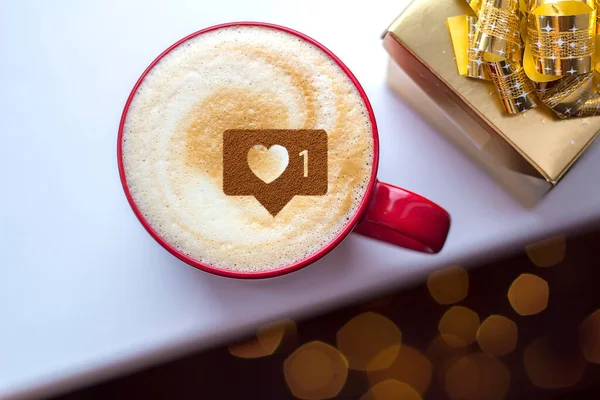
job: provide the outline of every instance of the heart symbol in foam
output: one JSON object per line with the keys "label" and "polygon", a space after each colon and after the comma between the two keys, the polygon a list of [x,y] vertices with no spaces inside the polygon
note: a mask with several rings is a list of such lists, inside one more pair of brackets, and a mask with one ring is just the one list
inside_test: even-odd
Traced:
{"label": "heart symbol in foam", "polygon": [[267,184],[272,182],[278,178],[287,168],[289,161],[289,156],[286,148],[279,145],[274,145],[267,149],[264,145],[256,145],[248,151],[247,159],[250,170],[260,179]]}

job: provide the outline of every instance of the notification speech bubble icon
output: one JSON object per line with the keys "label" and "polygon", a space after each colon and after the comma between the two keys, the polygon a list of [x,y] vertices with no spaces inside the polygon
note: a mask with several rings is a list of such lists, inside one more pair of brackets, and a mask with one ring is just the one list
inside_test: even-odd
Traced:
{"label": "notification speech bubble icon", "polygon": [[[273,129],[261,130],[228,130],[223,133],[223,192],[229,196],[254,196],[267,211],[275,217],[289,202],[295,195],[308,196],[327,195],[328,187],[328,152],[327,133],[323,130],[311,130],[307,129],[295,130]],[[277,145],[286,149],[288,154],[288,164],[281,174],[273,180],[267,183],[253,172],[248,163],[248,154],[256,146],[264,146],[267,150]]]}

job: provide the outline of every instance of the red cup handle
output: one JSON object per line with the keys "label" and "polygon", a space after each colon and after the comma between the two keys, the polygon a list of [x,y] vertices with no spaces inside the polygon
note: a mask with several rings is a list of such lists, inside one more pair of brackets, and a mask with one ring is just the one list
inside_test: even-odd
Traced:
{"label": "red cup handle", "polygon": [[373,193],[368,207],[354,232],[379,240],[399,246],[427,253],[438,253],[444,245],[450,226],[450,215],[441,207],[429,200],[416,194],[392,185],[376,181]]}

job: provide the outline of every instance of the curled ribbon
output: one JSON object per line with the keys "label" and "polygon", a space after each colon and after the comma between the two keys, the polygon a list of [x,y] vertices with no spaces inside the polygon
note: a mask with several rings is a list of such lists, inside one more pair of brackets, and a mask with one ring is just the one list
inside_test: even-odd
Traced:
{"label": "curled ribbon", "polygon": [[541,103],[553,110],[561,118],[600,115],[600,49],[596,52],[597,40],[600,44],[600,24],[597,10],[600,0],[466,0],[477,16],[460,16],[447,19],[460,75],[477,79],[492,80],[508,114],[517,114],[536,107]]}

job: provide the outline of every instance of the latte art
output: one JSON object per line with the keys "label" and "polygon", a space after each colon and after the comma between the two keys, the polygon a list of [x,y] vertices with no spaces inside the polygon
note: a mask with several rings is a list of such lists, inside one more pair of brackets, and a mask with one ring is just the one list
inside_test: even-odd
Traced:
{"label": "latte art", "polygon": [[[146,76],[134,96],[126,116],[123,132],[123,163],[128,189],[140,212],[161,238],[175,248],[194,259],[221,269],[246,272],[272,270],[300,261],[314,254],[333,240],[356,213],[363,198],[372,173],[374,145],[370,118],[364,101],[351,80],[336,62],[320,49],[296,36],[273,28],[252,26],[234,26],[206,32],[186,41],[167,54]],[[296,196],[274,217],[252,196],[226,196],[223,191],[223,132],[232,129],[317,129],[327,131],[328,153],[328,192],[321,196]],[[275,179],[285,170],[287,158],[299,156],[274,146],[270,148],[254,148],[248,152],[249,167],[264,182]]]}

